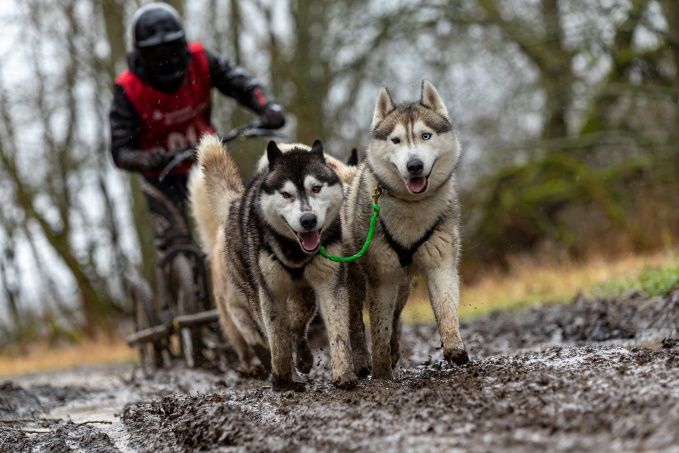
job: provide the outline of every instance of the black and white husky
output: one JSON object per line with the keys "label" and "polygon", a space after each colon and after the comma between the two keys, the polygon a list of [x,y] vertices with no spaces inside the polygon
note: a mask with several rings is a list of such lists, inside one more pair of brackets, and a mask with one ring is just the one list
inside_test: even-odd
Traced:
{"label": "black and white husky", "polygon": [[251,366],[258,359],[263,367],[271,369],[274,389],[303,389],[303,385],[293,380],[293,364],[301,373],[308,373],[313,365],[313,357],[306,337],[307,327],[316,310],[317,300],[329,339],[333,382],[339,387],[350,387],[355,384],[349,335],[348,297],[340,265],[317,255],[321,243],[330,253],[341,254],[341,228],[339,213],[343,200],[343,185],[334,169],[343,164],[324,155],[321,141],[316,141],[311,148],[304,145],[277,145],[272,140],[254,178],[245,188],[235,163],[216,136],[203,137],[198,149],[198,170],[192,175],[189,187],[192,210],[204,249],[210,254],[213,288],[223,330],[235,348],[242,363]]}
{"label": "black and white husky", "polygon": [[460,150],[447,110],[433,85],[423,80],[420,101],[396,105],[387,89],[383,88],[378,94],[365,161],[359,166],[347,192],[346,201],[342,209],[343,232],[347,250],[358,250],[365,239],[371,214],[371,195],[377,186],[383,188],[380,217],[372,246],[364,257],[349,269],[349,278],[352,342],[356,372],[361,376],[369,374],[371,369],[361,312],[365,300],[368,306],[372,343],[372,375],[378,378],[391,378],[393,369],[399,359],[399,336],[400,314],[408,298],[415,273],[423,273],[426,279],[431,303],[441,337],[445,359],[461,365],[469,360],[459,331],[458,314],[459,284],[458,276],[459,234],[459,206],[454,184],[454,174]]}

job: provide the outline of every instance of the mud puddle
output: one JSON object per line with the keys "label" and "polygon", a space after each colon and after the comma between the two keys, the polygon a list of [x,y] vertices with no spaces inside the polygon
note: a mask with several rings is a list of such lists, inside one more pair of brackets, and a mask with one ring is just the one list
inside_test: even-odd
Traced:
{"label": "mud puddle", "polygon": [[136,376],[131,367],[77,370],[70,372],[26,377],[0,384],[0,451],[226,451],[231,449],[266,451],[320,450],[373,450],[406,451],[459,450],[492,451],[509,449],[522,451],[611,450],[679,451],[679,291],[665,297],[647,298],[638,293],[614,300],[576,301],[569,304],[544,306],[520,312],[498,312],[463,324],[463,335],[474,362],[462,367],[449,367],[441,361],[438,336],[433,326],[405,327],[402,337],[403,356],[394,382],[363,381],[354,391],[338,391],[328,384],[326,352],[316,349],[316,364],[304,393],[274,393],[266,382],[242,378],[236,373],[176,368],[160,372],[149,381]]}

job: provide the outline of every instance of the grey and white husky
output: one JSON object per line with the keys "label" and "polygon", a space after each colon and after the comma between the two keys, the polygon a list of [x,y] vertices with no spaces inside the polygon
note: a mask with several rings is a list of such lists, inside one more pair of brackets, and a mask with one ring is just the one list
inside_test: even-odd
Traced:
{"label": "grey and white husky", "polygon": [[356,381],[351,360],[348,298],[341,266],[316,254],[322,243],[330,253],[339,254],[342,248],[339,212],[343,199],[343,188],[340,178],[330,165],[342,166],[340,162],[325,155],[320,140],[310,148],[304,145],[279,145],[271,141],[252,181],[245,188],[235,163],[217,137],[209,136],[202,139],[198,149],[198,170],[192,174],[189,186],[192,213],[196,221],[203,247],[210,254],[213,289],[222,327],[244,365],[271,368],[273,388],[303,390],[303,385],[293,380],[293,364],[301,373],[308,373],[313,365],[313,357],[306,336],[308,324],[315,313],[317,300],[329,339],[333,382],[340,387],[352,387]]}
{"label": "grey and white husky", "polygon": [[460,244],[458,199],[454,184],[454,174],[460,152],[460,147],[446,108],[434,86],[423,80],[420,101],[395,105],[388,90],[384,87],[378,94],[366,156],[349,186],[342,211],[343,237],[347,250],[358,250],[365,239],[371,214],[371,195],[378,186],[382,187],[381,210],[374,241],[368,253],[348,270],[351,318],[351,337],[356,372],[362,377],[370,373],[371,369],[361,312],[365,299],[368,307],[372,344],[372,377],[389,379],[399,359],[400,314],[408,298],[415,273],[422,272],[426,278],[430,300],[441,337],[445,359],[460,365],[469,359],[459,332],[458,309],[459,292],[458,263]]}

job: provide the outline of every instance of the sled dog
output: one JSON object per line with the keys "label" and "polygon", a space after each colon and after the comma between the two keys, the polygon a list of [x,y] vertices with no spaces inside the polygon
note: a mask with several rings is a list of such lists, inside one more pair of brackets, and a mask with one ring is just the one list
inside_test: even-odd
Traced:
{"label": "sled dog", "polygon": [[[309,373],[313,364],[313,356],[307,340],[307,328],[318,303],[329,339],[332,377],[335,385],[346,388],[355,384],[349,335],[348,294],[345,285],[345,268],[316,254],[322,243],[331,254],[342,254],[340,211],[343,200],[343,186],[337,173],[329,167],[321,142],[317,140],[311,148],[304,145],[278,145],[271,140],[251,182],[244,186],[235,163],[217,137],[207,135],[198,146],[198,166],[191,176],[189,187],[192,214],[196,221],[203,249],[210,255],[213,290],[223,330],[238,354],[241,365],[269,368],[274,389],[303,390],[303,384],[293,380],[293,365],[302,373]],[[340,162],[332,158],[332,163],[344,167]]]}
{"label": "sled dog", "polygon": [[[436,89],[429,81],[422,81],[420,101],[396,105],[386,87],[380,91],[377,98],[365,160],[359,166],[349,187],[341,213],[345,251],[359,250],[366,237],[371,215],[371,196],[378,186],[382,188],[381,209],[374,239],[369,251],[361,260],[349,266],[347,276],[350,295],[351,336],[355,371],[362,378],[372,372],[373,377],[389,379],[399,359],[400,314],[408,298],[415,273],[422,273],[426,279],[430,300],[442,341],[444,359],[457,364],[468,362],[469,358],[459,332],[458,309],[459,292],[458,265],[460,245],[458,199],[454,184],[454,175],[460,152],[460,147],[447,110]],[[361,312],[365,301],[368,308],[372,347],[372,368],[367,348]]]}

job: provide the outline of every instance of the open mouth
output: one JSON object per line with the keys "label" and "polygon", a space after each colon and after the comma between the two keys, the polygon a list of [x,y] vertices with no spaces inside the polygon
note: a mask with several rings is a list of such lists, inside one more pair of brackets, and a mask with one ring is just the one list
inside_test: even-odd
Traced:
{"label": "open mouth", "polygon": [[312,253],[319,249],[320,245],[320,229],[311,231],[305,232],[300,233],[296,231],[296,235],[300,244],[305,252]]}
{"label": "open mouth", "polygon": [[428,184],[428,176],[415,176],[413,177],[409,177],[405,179],[405,184],[409,192],[413,194],[418,194],[422,193],[427,190]]}

